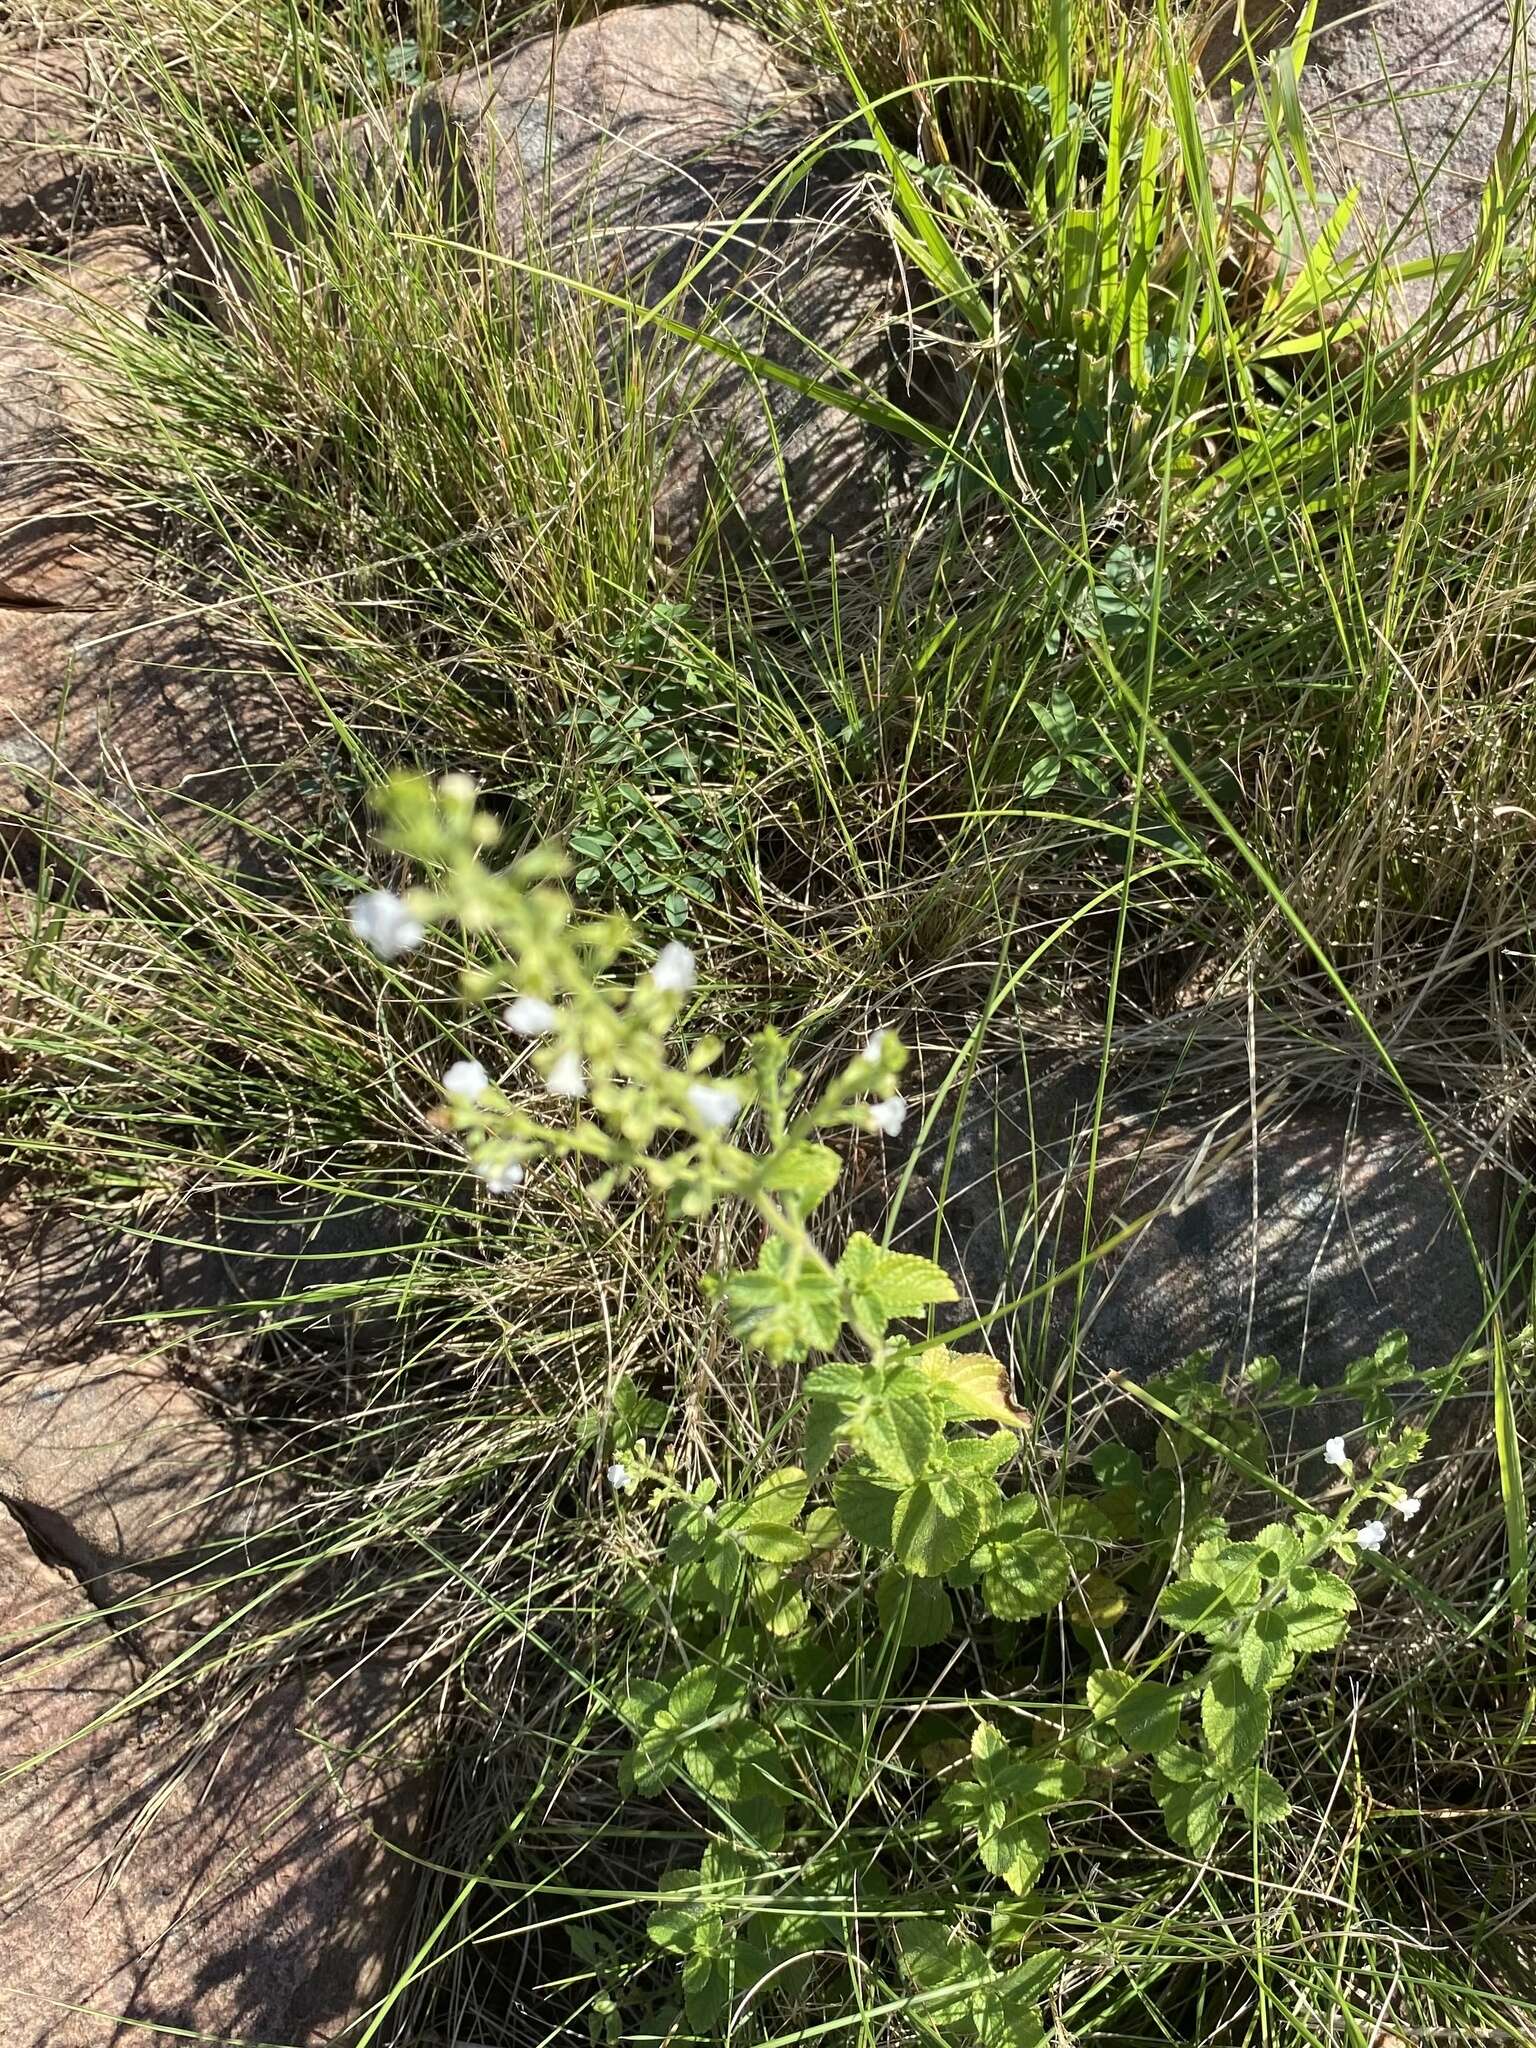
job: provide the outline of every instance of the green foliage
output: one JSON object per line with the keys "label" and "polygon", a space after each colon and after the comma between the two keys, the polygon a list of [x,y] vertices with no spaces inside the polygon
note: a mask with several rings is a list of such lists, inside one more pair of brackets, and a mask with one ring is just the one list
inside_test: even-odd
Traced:
{"label": "green foliage", "polygon": [[[912,2024],[932,2042],[1031,2043],[1047,2038],[1043,2002],[1067,1958],[1049,1947],[1011,1961],[1054,1864],[1112,1816],[1157,1810],[1174,1851],[1200,1860],[1218,1853],[1231,1829],[1280,1826],[1291,1800],[1263,1759],[1295,1673],[1344,1638],[1356,1595],[1329,1560],[1356,1557],[1349,1521],[1368,1499],[1390,1506],[1420,1439],[1383,1440],[1331,1515],[1289,1500],[1284,1517],[1234,1531],[1203,1477],[1215,1453],[1251,1479],[1266,1459],[1253,1401],[1293,1408],[1308,1396],[1266,1360],[1235,1403],[1197,1358],[1161,1376],[1148,1399],[1169,1418],[1154,1467],[1112,1441],[1045,1482],[1031,1428],[996,1361],[892,1329],[955,1295],[939,1266],[855,1232],[834,1261],[816,1242],[810,1220],[834,1184],[838,1157],[822,1134],[879,1123],[868,1101],[892,1103],[902,1048],[882,1031],[804,1106],[785,1041],[764,1032],[734,1072],[716,1038],[678,1036],[694,963],[676,950],[633,979],[617,972],[634,939],[622,919],[579,919],[546,852],[494,873],[484,863],[496,831],[462,783],[397,785],[388,800],[396,843],[430,860],[438,881],[402,906],[424,928],[453,919],[496,940],[501,957],[467,970],[466,994],[523,998],[532,1077],[564,1078],[555,1114],[527,1107],[512,1081],[456,1086],[444,1112],[476,1164],[594,1168],[599,1200],[635,1180],[685,1220],[744,1204],[763,1228],[756,1260],[712,1285],[729,1335],[774,1369],[817,1359],[800,1382],[797,1460],[689,1483],[666,1447],[663,1404],[621,1379],[588,1437],[608,1467],[629,1556],[612,1680],[599,1683],[625,1730],[617,1788],[699,1839],[696,1859],[658,1873],[644,1965],[601,1964],[613,2024],[667,2012],[654,1959],[672,1963],[683,2020],[698,2035],[744,2038],[784,2000],[812,1995],[827,2013],[853,2012],[868,1971],[903,1986]],[[906,1697],[923,1660],[963,1648],[976,1678],[954,1714],[930,1728]],[[1053,1697],[1025,1707],[1006,1673],[1030,1640],[1066,1656]],[[1351,1381],[1368,1405],[1402,1375],[1401,1349],[1385,1346]],[[865,1829],[856,1816],[898,1784],[902,1827]],[[919,1852],[941,1901],[930,1914],[909,1873]],[[967,1928],[989,1913],[994,1934],[984,1945]],[[870,1911],[907,1886],[903,1911]]]}

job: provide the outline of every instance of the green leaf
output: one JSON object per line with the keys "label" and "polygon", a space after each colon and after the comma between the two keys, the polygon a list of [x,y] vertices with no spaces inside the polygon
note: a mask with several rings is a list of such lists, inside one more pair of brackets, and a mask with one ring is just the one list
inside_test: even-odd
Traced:
{"label": "green leaf", "polygon": [[981,1530],[981,1514],[975,1492],[959,1479],[940,1477],[919,1480],[899,1497],[893,1518],[892,1546],[899,1560],[917,1577],[934,1578],[959,1563],[973,1550]]}
{"label": "green leaf", "polygon": [[1245,1626],[1237,1642],[1238,1665],[1244,1681],[1250,1687],[1263,1690],[1288,1673],[1295,1661],[1289,1638],[1288,1624],[1283,1614],[1274,1610],[1264,1610],[1252,1617]]}
{"label": "green leaf", "polygon": [[841,1174],[843,1163],[840,1155],[830,1147],[806,1139],[792,1140],[770,1157],[763,1174],[762,1184],[765,1190],[777,1196],[790,1219],[803,1224],[835,1186]]}
{"label": "green leaf", "polygon": [[836,1269],[846,1290],[854,1321],[874,1336],[881,1336],[891,1321],[914,1316],[931,1304],[957,1300],[954,1284],[937,1263],[917,1255],[890,1251],[861,1231],[851,1236]]}
{"label": "green leaf", "polygon": [[1188,1782],[1172,1782],[1164,1778],[1154,1778],[1154,1792],[1162,1809],[1171,1837],[1197,1857],[1204,1857],[1213,1848],[1221,1833],[1227,1796],[1223,1787],[1211,1778],[1204,1777]]}
{"label": "green leaf", "polygon": [[725,2014],[731,2004],[732,1966],[726,1955],[713,1952],[693,1954],[684,1964],[682,1974],[685,2008],[690,2026],[700,2032],[712,2031]]}
{"label": "green leaf", "polygon": [[749,1591],[753,1609],[765,1629],[776,1638],[788,1638],[798,1634],[806,1627],[810,1617],[809,1606],[803,1592],[796,1583],[775,1565],[765,1565],[753,1574]]}
{"label": "green leaf", "polygon": [[1353,1591],[1345,1582],[1327,1570],[1302,1568],[1293,1572],[1288,1593],[1280,1612],[1285,1622],[1289,1646],[1299,1657],[1334,1647],[1343,1637],[1357,1605]]}
{"label": "green leaf", "polygon": [[1155,1775],[1169,1783],[1188,1784],[1209,1776],[1207,1759],[1196,1750],[1186,1745],[1175,1742],[1155,1757]]}
{"label": "green leaf", "polygon": [[920,1476],[942,1455],[943,1417],[936,1397],[922,1374],[905,1362],[894,1364],[831,1364],[817,1368],[807,1377],[806,1390],[813,1402],[836,1410],[836,1423],[820,1427],[818,1450],[823,1446],[826,1428],[873,1458],[892,1478],[906,1485]]}
{"label": "green leaf", "polygon": [[1256,1766],[1235,1775],[1229,1784],[1230,1796],[1253,1826],[1260,1828],[1278,1823],[1290,1812],[1290,1802],[1282,1786],[1266,1769]]}
{"label": "green leaf", "polygon": [[756,1269],[730,1274],[723,1286],[731,1332],[746,1349],[762,1352],[773,1363],[800,1362],[814,1350],[829,1350],[835,1344],[842,1327],[840,1291],[834,1279],[813,1260],[803,1257],[783,1239],[773,1237],[763,1246]]}
{"label": "green leaf", "polygon": [[722,1912],[739,1902],[745,1891],[745,1870],[739,1855],[727,1845],[712,1842],[697,1868],[670,1871],[662,1877],[657,1891],[660,1903],[647,1922],[647,1935],[657,1946],[679,1954],[719,1947],[723,1938]]}
{"label": "green leaf", "polygon": [[1071,1759],[1020,1749],[1007,1743],[994,1723],[981,1718],[972,1737],[972,1784],[958,1787],[949,1811],[956,1816],[967,1816],[977,1829],[978,1849],[985,1867],[1005,1881],[1011,1891],[1020,1896],[1032,1889],[1052,1848],[1043,1817],[1081,1794],[1085,1779],[1081,1770]]}
{"label": "green leaf", "polygon": [[877,1605],[883,1629],[903,1646],[915,1648],[929,1647],[945,1640],[954,1620],[950,1596],[939,1581],[933,1578],[918,1578],[894,1568],[882,1574],[877,1591]]}
{"label": "green leaf", "polygon": [[1222,1587],[1199,1583],[1191,1578],[1165,1584],[1157,1602],[1157,1613],[1171,1628],[1184,1633],[1197,1633],[1208,1638],[1219,1634],[1234,1617],[1233,1610]]}
{"label": "green leaf", "polygon": [[1301,1555],[1301,1543],[1290,1526],[1283,1523],[1273,1523],[1262,1528],[1254,1539],[1255,1547],[1259,1553],[1259,1567],[1266,1581],[1274,1580],[1288,1575],[1298,1563]]}
{"label": "green leaf", "polygon": [[1169,1748],[1177,1740],[1182,1708],[1181,1697],[1164,1684],[1150,1680],[1135,1683],[1113,1713],[1113,1724],[1125,1747],[1135,1753],[1156,1754]]}
{"label": "green leaf", "polygon": [[984,1355],[955,1355],[942,1345],[928,1349],[917,1359],[917,1365],[933,1385],[949,1418],[956,1420],[991,1421],[1014,1431],[1028,1428],[1033,1418],[1014,1401],[1006,1370],[995,1359]]}
{"label": "green leaf", "polygon": [[1236,1614],[1253,1605],[1261,1592],[1260,1555],[1259,1545],[1249,1542],[1232,1542],[1213,1537],[1199,1544],[1190,1558],[1187,1575],[1191,1581],[1223,1592],[1231,1610]]}
{"label": "green leaf", "polygon": [[1111,1721],[1119,1706],[1136,1687],[1139,1682],[1132,1673],[1111,1668],[1090,1672],[1086,1684],[1086,1695],[1091,1714],[1096,1722]]}
{"label": "green leaf", "polygon": [[1251,1764],[1263,1746],[1269,1727],[1270,1703],[1268,1694],[1247,1684],[1235,1661],[1219,1665],[1201,1694],[1201,1719],[1207,1749],[1218,1769],[1228,1775]]}
{"label": "green leaf", "polygon": [[934,1462],[942,1441],[942,1421],[935,1401],[926,1392],[920,1396],[892,1395],[874,1406],[861,1423],[854,1439],[888,1477],[909,1484],[921,1478]]}
{"label": "green leaf", "polygon": [[1005,1805],[999,1803],[987,1811],[978,1828],[978,1851],[984,1866],[1003,1881],[1016,1896],[1023,1896],[1033,1889],[1050,1853],[1050,1836],[1043,1819],[1011,1815]]}
{"label": "green leaf", "polygon": [[811,1546],[804,1534],[792,1526],[803,1511],[809,1488],[808,1476],[799,1467],[787,1467],[767,1477],[746,1500],[722,1510],[717,1522],[749,1555],[769,1563],[784,1565],[798,1562],[810,1555]]}
{"label": "green leaf", "polygon": [[866,1547],[887,1551],[892,1548],[892,1525],[899,1492],[881,1481],[860,1463],[849,1463],[839,1471],[834,1486],[834,1502],[842,1524],[854,1541]]}
{"label": "green leaf", "polygon": [[1060,1605],[1070,1582],[1070,1558],[1064,1542],[1049,1531],[1038,1529],[1001,1539],[993,1532],[988,1545],[990,1560],[983,1577],[983,1598],[990,1612],[1002,1621],[1020,1622],[1044,1616]]}

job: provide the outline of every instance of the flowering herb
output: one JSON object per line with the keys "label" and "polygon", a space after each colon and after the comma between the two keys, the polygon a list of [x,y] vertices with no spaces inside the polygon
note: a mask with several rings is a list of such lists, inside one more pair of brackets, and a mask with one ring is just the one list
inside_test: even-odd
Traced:
{"label": "flowering herb", "polygon": [[[740,1204],[762,1225],[756,1261],[708,1284],[734,1342],[774,1368],[806,1367],[784,1433],[787,1461],[728,1481],[686,1484],[662,1438],[669,1410],[624,1377],[587,1433],[609,1494],[624,1499],[623,1624],[595,1691],[615,1703],[623,1796],[669,1808],[661,1834],[692,1833],[697,1853],[662,1875],[638,1955],[606,1977],[602,1997],[622,2040],[626,2000],[697,2037],[746,2041],[757,1991],[852,2022],[864,2007],[870,1971],[897,1986],[923,2039],[970,2048],[1042,2048],[1066,1949],[1029,1944],[1030,1907],[1081,1829],[1124,1807],[1139,1830],[1150,1806],[1189,1858],[1213,1857],[1230,1831],[1284,1825],[1291,1794],[1268,1766],[1270,1732],[1295,1673],[1344,1639],[1357,1603],[1350,1576],[1421,1503],[1395,1482],[1424,1445],[1420,1432],[1373,1436],[1353,1461],[1339,1435],[1322,1452],[1346,1482],[1329,1514],[1282,1488],[1279,1516],[1232,1527],[1197,1462],[1222,1452],[1250,1485],[1266,1455],[1253,1406],[1306,1407],[1315,1393],[1262,1359],[1229,1391],[1195,1358],[1130,1392],[1165,1421],[1157,1466],[1113,1441],[1048,1486],[1031,1454],[1033,1425],[996,1360],[897,1329],[956,1297],[941,1266],[855,1231],[831,1257],[814,1223],[843,1166],[827,1137],[848,1129],[898,1136],[909,1108],[897,1085],[906,1055],[895,1031],[876,1029],[840,1072],[806,1100],[783,1037],[762,1031],[733,1071],[718,1038],[679,1029],[698,980],[695,952],[675,939],[646,961],[624,919],[579,915],[561,884],[562,858],[543,850],[496,871],[484,860],[498,833],[463,780],[395,783],[387,798],[392,844],[430,864],[435,880],[385,912],[354,905],[353,924],[373,947],[450,922],[495,939],[498,958],[464,977],[471,999],[500,1002],[528,1073],[494,1085],[478,1060],[459,1059],[444,1073],[445,1116],[489,1192],[510,1192],[536,1161],[580,1165],[597,1200],[631,1178],[650,1186],[685,1221]],[[982,1678],[926,1761],[900,1675],[954,1644]],[[893,1774],[933,1885],[894,1898],[886,1835],[847,1823]],[[1053,1697],[1025,1709],[1007,1675],[1033,1640],[1061,1669]],[[1402,1346],[1389,1342],[1346,1380],[1370,1416],[1403,1370]],[[659,1968],[675,1985],[680,2011],[645,1989]]]}

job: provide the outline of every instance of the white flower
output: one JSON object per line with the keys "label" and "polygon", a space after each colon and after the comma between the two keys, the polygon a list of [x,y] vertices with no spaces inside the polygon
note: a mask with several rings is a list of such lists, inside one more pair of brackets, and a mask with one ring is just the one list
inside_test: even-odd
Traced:
{"label": "white flower", "polygon": [[587,1086],[583,1065],[578,1052],[568,1049],[557,1057],[546,1076],[545,1085],[547,1092],[556,1097],[566,1099],[578,1099],[586,1096]]}
{"label": "white flower", "polygon": [[464,1059],[453,1062],[442,1076],[442,1088],[448,1096],[472,1103],[478,1101],[490,1087],[490,1079],[482,1063],[473,1059]]}
{"label": "white flower", "polygon": [[861,1057],[867,1062],[878,1064],[885,1057],[890,1034],[883,1028],[872,1033],[865,1044]]}
{"label": "white flower", "polygon": [[686,1091],[687,1103],[699,1121],[712,1130],[725,1131],[740,1113],[741,1103],[733,1088],[726,1085],[703,1082],[690,1084]]}
{"label": "white flower", "polygon": [[672,994],[685,994],[694,987],[696,976],[695,956],[687,946],[678,941],[670,941],[662,949],[649,971],[650,980],[659,991]]}
{"label": "white flower", "polygon": [[616,1461],[607,1468],[605,1476],[610,1487],[617,1492],[629,1491],[633,1483],[631,1475],[623,1462]]}
{"label": "white flower", "polygon": [[905,1122],[908,1106],[905,1098],[898,1093],[869,1107],[869,1113],[874,1129],[889,1137],[898,1136]]}
{"label": "white flower", "polygon": [[1323,1454],[1326,1463],[1343,1470],[1350,1462],[1346,1450],[1344,1436],[1336,1435],[1329,1438],[1325,1444]]}
{"label": "white flower", "polygon": [[392,960],[419,944],[424,935],[424,926],[399,896],[388,890],[378,890],[359,895],[350,905],[349,920],[352,931],[382,959]]}
{"label": "white flower", "polygon": [[1414,1495],[1406,1495],[1396,1505],[1396,1511],[1405,1520],[1413,1520],[1419,1513],[1422,1506],[1422,1500],[1420,1496]]}
{"label": "white flower", "polygon": [[1388,1532],[1385,1524],[1379,1520],[1371,1520],[1360,1527],[1355,1533],[1355,1539],[1358,1546],[1362,1551],[1379,1552],[1384,1544]]}
{"label": "white flower", "polygon": [[557,1022],[557,1013],[554,1006],[540,998],[525,994],[517,997],[503,1012],[504,1023],[516,1035],[530,1039],[541,1037],[554,1029]]}
{"label": "white flower", "polygon": [[522,1164],[514,1160],[498,1162],[483,1160],[477,1164],[475,1171],[490,1193],[499,1195],[509,1193],[525,1180],[525,1170]]}

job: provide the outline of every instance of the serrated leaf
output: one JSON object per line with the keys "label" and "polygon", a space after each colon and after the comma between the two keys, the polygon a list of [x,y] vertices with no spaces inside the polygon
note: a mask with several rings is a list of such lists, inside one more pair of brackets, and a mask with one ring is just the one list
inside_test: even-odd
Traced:
{"label": "serrated leaf", "polygon": [[977,1542],[981,1527],[981,1514],[974,1492],[959,1480],[941,1476],[920,1480],[905,1491],[897,1502],[892,1527],[892,1548],[907,1569],[918,1577],[935,1578],[967,1557]]}
{"label": "serrated leaf", "polygon": [[1273,1523],[1262,1528],[1253,1540],[1259,1555],[1260,1571],[1267,1581],[1287,1575],[1296,1565],[1301,1555],[1300,1541],[1290,1526],[1283,1523]]}
{"label": "serrated leaf", "polygon": [[974,1434],[946,1440],[945,1456],[947,1468],[954,1472],[984,1477],[994,1475],[1017,1451],[1017,1438],[1008,1430],[997,1428],[982,1434]]}
{"label": "serrated leaf", "polygon": [[1290,1801],[1282,1786],[1266,1769],[1255,1766],[1236,1775],[1229,1785],[1230,1796],[1254,1827],[1274,1825],[1285,1818],[1290,1810]]}
{"label": "serrated leaf", "polygon": [[1126,1748],[1135,1753],[1159,1754],[1177,1741],[1183,1702],[1180,1696],[1161,1683],[1149,1680],[1135,1683],[1113,1712],[1113,1724]]}
{"label": "serrated leaf", "polygon": [[749,1590],[753,1609],[764,1628],[773,1636],[782,1639],[796,1636],[807,1626],[810,1616],[809,1606],[804,1594],[796,1582],[771,1565],[754,1573]]}
{"label": "serrated leaf", "polygon": [[893,1568],[882,1575],[877,1590],[877,1606],[883,1630],[905,1647],[918,1648],[931,1647],[947,1638],[954,1617],[950,1597],[941,1583],[933,1578],[918,1578]]}
{"label": "serrated leaf", "polygon": [[722,1285],[732,1334],[749,1350],[760,1351],[774,1363],[799,1362],[815,1350],[830,1350],[842,1329],[841,1293],[834,1279],[812,1260],[797,1256],[794,1247],[775,1237],[764,1244],[756,1269],[730,1274]]}
{"label": "serrated leaf", "polygon": [[1170,1783],[1188,1784],[1209,1776],[1207,1760],[1197,1750],[1175,1741],[1154,1758],[1156,1775]]}
{"label": "serrated leaf", "polygon": [[1196,1633],[1208,1637],[1218,1633],[1233,1617],[1233,1611],[1223,1588],[1185,1579],[1166,1584],[1157,1601],[1157,1615],[1172,1628],[1182,1633]]}
{"label": "serrated leaf", "polygon": [[1288,1644],[1297,1656],[1312,1654],[1335,1646],[1345,1635],[1357,1604],[1352,1589],[1332,1572],[1307,1568],[1295,1572],[1284,1604],[1279,1611],[1285,1624]]}
{"label": "serrated leaf", "polygon": [[772,1157],[765,1169],[762,1184],[766,1191],[776,1195],[793,1221],[803,1223],[835,1187],[842,1171],[843,1162],[836,1150],[810,1140],[792,1140]]}
{"label": "serrated leaf", "polygon": [[1021,1896],[1032,1890],[1050,1854],[1050,1836],[1043,1820],[1029,1817],[1010,1817],[1005,1808],[996,1808],[984,1816],[978,1827],[977,1848],[984,1866],[1001,1879],[1015,1895]]}
{"label": "serrated leaf", "polygon": [[857,1232],[850,1238],[836,1269],[847,1293],[854,1320],[874,1336],[883,1335],[889,1322],[916,1315],[931,1304],[951,1302],[958,1298],[950,1277],[933,1261],[914,1254],[894,1252],[875,1243],[867,1233]]}
{"label": "serrated leaf", "polygon": [[934,1463],[942,1443],[942,1424],[935,1401],[926,1391],[921,1395],[894,1395],[881,1400],[858,1424],[854,1438],[885,1476],[908,1485],[922,1477]]}
{"label": "serrated leaf", "polygon": [[851,1463],[841,1469],[834,1484],[834,1501],[840,1521],[854,1541],[866,1547],[889,1551],[892,1546],[892,1526],[899,1490],[883,1483],[865,1468]]}
{"label": "serrated leaf", "polygon": [[988,1355],[955,1355],[942,1345],[925,1350],[916,1363],[934,1386],[948,1415],[955,1420],[991,1421],[1014,1431],[1029,1427],[1033,1418],[1014,1401],[1006,1369]]}
{"label": "serrated leaf", "polygon": [[798,1467],[786,1467],[763,1480],[747,1499],[720,1511],[717,1525],[753,1557],[769,1563],[785,1565],[801,1561],[811,1553],[807,1537],[793,1526],[803,1510],[810,1485],[806,1473]]}
{"label": "serrated leaf", "polygon": [[983,1576],[983,1598],[990,1612],[1000,1620],[1018,1622],[1042,1617],[1057,1607],[1066,1594],[1071,1575],[1069,1554],[1064,1543],[1049,1531],[1037,1528],[1001,1540],[994,1531],[989,1539],[990,1562]]}
{"label": "serrated leaf", "polygon": [[1086,1685],[1086,1694],[1090,1711],[1095,1721],[1109,1721],[1125,1698],[1134,1690],[1139,1682],[1132,1673],[1112,1668],[1107,1668],[1089,1673]]}
{"label": "serrated leaf", "polygon": [[1172,1839],[1198,1857],[1204,1857],[1216,1844],[1223,1826],[1227,1796],[1223,1787],[1207,1776],[1188,1782],[1154,1781],[1154,1787]]}
{"label": "serrated leaf", "polygon": [[1266,1689],[1278,1678],[1285,1675],[1294,1662],[1294,1653],[1290,1648],[1288,1626],[1283,1615],[1273,1610],[1266,1610],[1253,1616],[1244,1627],[1237,1643],[1238,1664],[1245,1684],[1260,1690]]}
{"label": "serrated leaf", "polygon": [[1261,1750],[1269,1727],[1270,1703],[1268,1694],[1249,1685],[1234,1662],[1220,1665],[1201,1694],[1201,1719],[1207,1750],[1218,1769],[1227,1776],[1250,1765]]}

